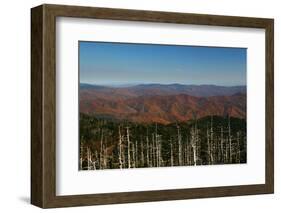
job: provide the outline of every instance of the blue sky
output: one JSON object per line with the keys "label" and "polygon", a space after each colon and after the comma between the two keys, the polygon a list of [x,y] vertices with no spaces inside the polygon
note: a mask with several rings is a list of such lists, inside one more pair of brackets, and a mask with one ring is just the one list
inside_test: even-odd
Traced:
{"label": "blue sky", "polygon": [[210,84],[227,86],[242,85],[246,85],[246,58],[247,50],[244,48],[232,48],[210,47],[172,45],[142,44],[115,43],[107,42],[89,42],[79,41],[79,60],[80,82],[101,85],[112,85],[154,83],[169,84],[173,83],[188,84]]}

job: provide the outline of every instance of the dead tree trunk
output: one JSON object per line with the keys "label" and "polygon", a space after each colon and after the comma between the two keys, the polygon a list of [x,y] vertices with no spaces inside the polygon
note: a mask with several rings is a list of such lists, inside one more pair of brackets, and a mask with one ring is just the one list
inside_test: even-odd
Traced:
{"label": "dead tree trunk", "polygon": [[150,167],[153,167],[154,165],[154,153],[153,155],[154,147],[153,149],[154,141],[153,143],[154,139],[152,134],[152,143],[150,145],[150,161],[151,159],[150,163]]}
{"label": "dead tree trunk", "polygon": [[162,151],[161,153],[162,146],[161,141],[161,137],[159,134],[158,139],[158,167],[161,167],[162,165]]}
{"label": "dead tree trunk", "polygon": [[196,132],[194,127],[192,127],[191,130],[191,144],[193,152],[193,163],[196,167],[197,163],[197,151],[196,136]]}
{"label": "dead tree trunk", "polygon": [[83,147],[84,149],[83,144],[83,138],[81,138],[80,149],[80,170],[84,169],[83,168],[83,158],[84,152]]}
{"label": "dead tree trunk", "polygon": [[135,167],[137,168],[139,164],[138,161],[138,141],[136,141],[135,146]]}
{"label": "dead tree trunk", "polygon": [[189,146],[188,142],[189,144],[188,137],[187,135],[185,148],[186,150],[185,159],[186,163],[185,161],[186,165],[189,165],[189,154],[190,156],[189,151]]}
{"label": "dead tree trunk", "polygon": [[130,148],[130,142],[131,144],[130,139],[129,127],[126,127],[126,131],[127,135],[126,134],[127,142],[127,150],[128,164],[128,168],[131,168],[131,163]]}
{"label": "dead tree trunk", "polygon": [[185,143],[183,148],[184,152],[183,163],[183,165],[187,165],[187,146]]}
{"label": "dead tree trunk", "polygon": [[237,132],[237,143],[236,158],[236,163],[240,163],[241,154],[240,153],[240,132]]}
{"label": "dead tree trunk", "polygon": [[123,165],[122,154],[122,137],[120,127],[120,125],[118,131],[119,129],[119,152],[118,156],[119,160],[119,168],[122,169],[123,169]]}
{"label": "dead tree trunk", "polygon": [[153,133],[152,135],[152,151],[151,149],[152,157],[151,155],[152,159],[152,167],[155,167],[156,163],[155,147],[155,137]]}
{"label": "dead tree trunk", "polygon": [[210,136],[210,147],[211,145],[210,150],[210,154],[211,164],[214,164],[214,153],[215,149],[214,140],[213,123],[213,116],[211,117],[211,121]]}
{"label": "dead tree trunk", "polygon": [[91,155],[89,147],[87,147],[87,170],[90,170],[91,168]]}
{"label": "dead tree trunk", "polygon": [[180,132],[180,128],[177,124],[177,129],[178,143],[178,153],[179,151],[178,156],[178,160],[179,166],[182,166],[182,145]]}
{"label": "dead tree trunk", "polygon": [[231,132],[230,119],[230,115],[228,118],[228,129],[229,143],[229,162],[232,163],[232,139]]}
{"label": "dead tree trunk", "polygon": [[159,155],[158,150],[158,142],[157,127],[157,122],[155,125],[155,140],[154,147],[155,161],[155,166],[158,167],[159,167],[159,157],[158,153]]}
{"label": "dead tree trunk", "polygon": [[173,152],[173,144],[171,139],[170,142],[170,163],[173,168],[174,165]]}
{"label": "dead tree trunk", "polygon": [[223,132],[223,128],[221,125],[221,129],[220,142],[220,154],[221,152],[220,157],[221,163],[225,163],[225,159],[224,144],[224,137]]}
{"label": "dead tree trunk", "polygon": [[104,160],[102,159],[104,158],[103,153],[103,130],[101,130],[101,134],[100,147],[100,169],[103,169],[103,164]]}
{"label": "dead tree trunk", "polygon": [[103,159],[103,169],[107,169],[107,164],[108,156],[106,142],[105,140],[105,144],[103,150],[104,150]]}
{"label": "dead tree trunk", "polygon": [[207,149],[208,153],[208,164],[211,164],[211,149],[210,140],[209,127],[207,127],[207,147],[208,151]]}
{"label": "dead tree trunk", "polygon": [[143,140],[141,140],[141,167],[145,166],[144,165],[144,160],[145,162],[144,157],[144,151]]}
{"label": "dead tree trunk", "polygon": [[122,153],[122,156],[123,168],[126,168],[127,164],[126,166],[126,158],[125,154],[126,156],[125,149]]}
{"label": "dead tree trunk", "polygon": [[95,151],[95,159],[93,163],[94,170],[98,169],[97,168],[98,160],[98,153],[99,152]]}
{"label": "dead tree trunk", "polygon": [[136,158],[135,160],[135,144],[134,143],[130,144],[132,145],[132,167],[135,168],[136,167],[135,164],[136,166],[135,162]]}
{"label": "dead tree trunk", "polygon": [[150,165],[149,150],[150,150],[149,143],[149,139],[147,134],[146,139],[146,163],[148,168]]}

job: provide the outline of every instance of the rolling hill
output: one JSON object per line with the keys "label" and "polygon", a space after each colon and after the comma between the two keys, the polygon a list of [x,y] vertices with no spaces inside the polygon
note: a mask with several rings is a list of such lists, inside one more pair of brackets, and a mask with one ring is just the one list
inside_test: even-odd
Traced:
{"label": "rolling hill", "polygon": [[100,117],[121,120],[127,120],[139,123],[148,123],[155,122],[165,124],[186,121],[195,118],[199,118],[211,115],[215,115],[222,116],[229,115],[233,117],[242,118],[246,117],[246,86],[226,87],[211,85],[189,85],[173,84],[167,85],[157,84],[139,85],[128,87],[111,87],[81,84],[80,87],[80,112],[93,115]]}

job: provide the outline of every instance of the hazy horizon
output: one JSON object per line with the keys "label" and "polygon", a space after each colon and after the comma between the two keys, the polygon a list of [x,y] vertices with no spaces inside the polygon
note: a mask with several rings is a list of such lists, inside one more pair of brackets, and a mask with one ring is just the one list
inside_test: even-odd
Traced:
{"label": "hazy horizon", "polygon": [[80,81],[88,84],[103,85],[120,85],[143,84],[173,84],[196,85],[208,85],[229,86],[246,85],[246,68],[247,48],[215,47],[190,46],[176,45],[142,44],[117,43],[109,42],[93,42],[79,41],[79,69]]}
{"label": "hazy horizon", "polygon": [[210,86],[227,87],[243,87],[248,85],[244,84],[246,85],[241,84],[237,85],[225,85],[207,84],[193,84],[175,83],[157,83],[153,82],[137,83],[114,83],[100,84],[84,82],[80,82],[79,84],[89,85],[98,86],[112,86],[116,87],[121,86],[130,86],[147,85],[174,85],[191,86]]}

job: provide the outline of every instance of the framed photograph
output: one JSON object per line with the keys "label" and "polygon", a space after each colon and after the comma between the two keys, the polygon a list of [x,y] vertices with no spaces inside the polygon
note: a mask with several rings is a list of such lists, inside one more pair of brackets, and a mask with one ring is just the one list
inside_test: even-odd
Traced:
{"label": "framed photograph", "polygon": [[43,208],[170,200],[274,193],[274,19],[192,14],[55,5],[42,5],[31,9],[31,94],[31,124],[31,203]]}

